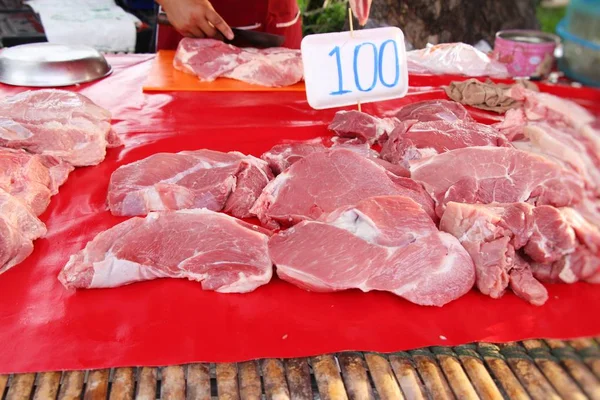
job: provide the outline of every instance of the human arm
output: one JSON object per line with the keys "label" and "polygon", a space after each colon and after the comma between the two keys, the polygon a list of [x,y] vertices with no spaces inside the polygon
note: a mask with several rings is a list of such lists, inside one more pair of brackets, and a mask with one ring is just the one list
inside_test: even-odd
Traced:
{"label": "human arm", "polygon": [[205,37],[216,37],[221,35],[229,39],[233,39],[233,33],[230,27],[218,13],[214,9],[211,3],[207,0],[157,0],[166,13],[172,26],[184,36],[204,38]]}

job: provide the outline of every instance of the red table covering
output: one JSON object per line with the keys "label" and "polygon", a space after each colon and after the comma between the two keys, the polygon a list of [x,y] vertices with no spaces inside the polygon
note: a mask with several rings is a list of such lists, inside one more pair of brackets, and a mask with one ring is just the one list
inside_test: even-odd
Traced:
{"label": "red table covering", "polygon": [[[121,56],[109,58],[115,70],[113,75],[101,81],[75,88],[114,113],[114,128],[122,135],[126,146],[109,150],[106,160],[99,166],[75,169],[42,218],[50,230],[46,237],[35,242],[35,251],[26,261],[0,276],[0,373],[7,373],[128,366],[151,366],[195,362],[231,362],[266,357],[299,357],[346,350],[390,352],[432,345],[454,345],[477,341],[501,342],[535,337],[566,338],[600,334],[600,287],[584,283],[549,286],[550,300],[542,307],[535,307],[509,293],[499,300],[493,300],[474,291],[442,308],[419,307],[389,293],[349,291],[334,293],[310,293],[276,279],[250,294],[219,294],[202,290],[198,283],[172,279],[155,280],[113,289],[67,291],[57,280],[58,273],[71,254],[79,250],[98,233],[123,220],[112,216],[106,209],[105,201],[110,174],[119,166],[160,151],[172,152],[204,148],[226,151],[237,150],[258,156],[283,139],[305,139],[328,134],[326,127],[336,110],[316,111],[309,108],[302,93],[223,93],[191,92],[144,94],[141,89],[152,62],[150,56]],[[413,101],[445,97],[440,90],[415,90],[408,97],[394,102],[363,105],[365,111],[378,114]],[[598,105],[598,91],[568,91],[584,103]],[[1,86],[2,96],[24,89]],[[424,79],[421,83],[430,84],[436,79]]]}

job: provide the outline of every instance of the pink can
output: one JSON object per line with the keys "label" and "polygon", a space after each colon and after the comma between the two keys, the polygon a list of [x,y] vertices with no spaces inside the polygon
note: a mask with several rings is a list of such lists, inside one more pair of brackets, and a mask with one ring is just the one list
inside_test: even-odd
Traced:
{"label": "pink can", "polygon": [[514,77],[542,77],[548,75],[551,71],[554,64],[554,52],[560,40],[556,35],[538,31],[526,30],[506,30],[497,32],[496,36],[493,54],[493,58],[505,64],[510,74]]}

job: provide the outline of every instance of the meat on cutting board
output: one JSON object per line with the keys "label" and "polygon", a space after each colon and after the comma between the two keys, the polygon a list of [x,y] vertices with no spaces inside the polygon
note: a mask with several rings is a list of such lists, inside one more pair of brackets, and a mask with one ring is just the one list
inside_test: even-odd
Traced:
{"label": "meat on cutting board", "polygon": [[433,201],[421,186],[409,178],[398,177],[373,161],[347,149],[333,149],[327,151],[310,154],[294,164],[267,185],[251,210],[260,220],[263,225],[270,228],[293,225],[303,220],[319,218],[323,213],[329,213],[340,207],[354,204],[369,197],[387,195],[403,195],[414,199],[434,219]]}
{"label": "meat on cutting board", "polygon": [[62,90],[37,90],[23,92],[15,96],[3,98],[0,102],[0,146],[25,149],[33,153],[55,156],[75,166],[95,165],[104,160],[107,147],[119,146],[120,141],[111,128],[111,113],[100,107],[81,94]]}
{"label": "meat on cutting board", "polygon": [[396,112],[395,117],[401,121],[405,121],[414,120],[422,122],[426,122],[442,120],[447,122],[466,121],[474,122],[474,120],[470,115],[464,106],[457,102],[448,100],[427,100],[409,104],[404,106]]}
{"label": "meat on cutting board", "polygon": [[142,215],[155,211],[202,208],[218,211],[224,210],[239,218],[250,217],[249,210],[265,186],[273,177],[266,161],[237,152],[225,153],[204,149],[193,151],[185,151],[178,153],[158,153],[136,162],[119,167],[112,175],[109,183],[108,204],[113,215],[127,216]]}
{"label": "meat on cutting board", "polygon": [[174,60],[174,68],[196,76],[202,81],[213,81],[219,77],[224,77],[242,81],[252,84],[269,87],[282,87],[292,85],[303,79],[303,68],[300,50],[281,48],[258,49],[246,48],[242,49],[218,40],[185,38],[180,41]]}
{"label": "meat on cutting board", "polygon": [[448,202],[452,201],[466,203],[489,203],[496,202],[503,203],[526,202],[536,205],[570,206],[582,201],[584,194],[584,182],[579,175],[535,154],[507,147],[470,147],[450,151],[411,163],[411,177],[421,183],[436,202],[436,213],[441,217]]}
{"label": "meat on cutting board", "polygon": [[54,157],[50,156],[31,154],[23,150],[0,148],[0,188],[17,198],[30,208],[35,215],[41,215],[48,206],[51,196],[58,193],[58,189],[67,179],[69,173],[73,170],[72,166]]}
{"label": "meat on cutting board", "polygon": [[269,251],[279,277],[300,287],[313,291],[333,291],[357,288],[365,292],[373,290],[388,291],[419,305],[441,306],[463,295],[472,288],[475,278],[474,263],[455,237],[438,230],[433,222],[420,205],[410,198],[402,196],[384,196],[365,199],[352,206],[345,206],[323,215],[317,220],[304,221],[285,231],[281,231],[269,240]]}
{"label": "meat on cutting board", "polygon": [[396,128],[390,135],[388,140],[382,145],[381,157],[392,163],[408,166],[410,161],[423,158],[450,150],[461,148],[477,146],[510,146],[506,137],[497,130],[490,126],[472,121],[459,120],[452,122],[445,120],[435,120],[437,121],[423,122],[409,121]]}
{"label": "meat on cutting board", "polygon": [[29,208],[21,201],[0,188],[0,274],[21,262],[30,255],[33,250],[33,240],[34,240],[46,234],[46,227]]}
{"label": "meat on cutting board", "polygon": [[348,111],[341,110],[337,112],[329,126],[329,130],[333,131],[337,136],[345,138],[355,138],[370,144],[386,142],[388,136],[401,122],[396,118],[378,118],[366,113],[354,110]]}
{"label": "meat on cutting board", "polygon": [[272,275],[272,265],[268,252],[268,231],[226,215],[205,209],[192,209],[148,214],[145,218],[134,217],[100,233],[79,252],[71,256],[58,278],[66,288],[102,288],[115,287],[141,281],[159,278],[182,278],[200,282],[203,289],[226,293],[240,293],[249,292],[269,282]]}

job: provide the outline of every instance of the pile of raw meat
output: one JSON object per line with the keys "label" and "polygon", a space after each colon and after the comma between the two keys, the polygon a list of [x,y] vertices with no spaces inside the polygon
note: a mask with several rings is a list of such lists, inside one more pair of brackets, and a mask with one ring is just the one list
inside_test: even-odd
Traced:
{"label": "pile of raw meat", "polygon": [[106,148],[120,145],[120,141],[111,128],[111,114],[80,94],[59,90],[38,90],[25,92],[0,100],[0,273],[23,261],[33,250],[33,241],[46,234],[46,227],[38,218],[47,208],[53,195],[57,194],[59,188],[67,179],[69,174],[75,167],[96,165],[105,158]]}
{"label": "pile of raw meat", "polygon": [[[259,158],[235,152],[226,153],[204,150],[157,154],[115,170],[110,180],[108,203],[113,215],[136,216],[96,236],[83,250],[72,256],[58,278],[68,288],[112,287],[160,277],[185,278],[201,282],[203,288],[223,292],[248,292],[270,281],[274,264],[278,277],[310,291],[333,291],[351,289],[388,291],[417,304],[441,306],[476,288],[482,293],[498,299],[510,288],[518,296],[535,305],[542,305],[548,297],[544,282],[570,283],[581,281],[600,283],[600,178],[600,136],[594,116],[575,103],[517,85],[501,89],[514,100],[500,123],[491,126],[476,122],[462,104],[447,99],[408,104],[390,117],[380,118],[356,111],[339,111],[330,125],[333,137],[277,145]],[[257,217],[261,228],[233,218]]]}
{"label": "pile of raw meat", "polygon": [[293,85],[303,79],[303,65],[300,51],[284,48],[269,48],[265,49],[241,48],[212,39],[199,39],[183,38],[179,45],[173,63],[175,69],[197,76],[202,81],[212,81],[219,77],[229,78],[257,85],[269,87],[281,87]]}

